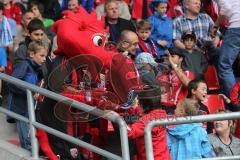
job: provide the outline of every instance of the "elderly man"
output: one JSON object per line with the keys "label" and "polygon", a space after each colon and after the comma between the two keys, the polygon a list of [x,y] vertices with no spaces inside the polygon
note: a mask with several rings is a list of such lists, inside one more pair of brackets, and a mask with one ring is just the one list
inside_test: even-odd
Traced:
{"label": "elderly man", "polygon": [[127,56],[128,56],[134,60],[135,56],[136,56],[136,52],[139,46],[138,45],[138,37],[136,33],[132,31],[128,30],[125,30],[121,32],[117,46],[119,52],[124,55]]}
{"label": "elderly man", "polygon": [[135,32],[136,29],[135,28],[131,21],[120,18],[120,13],[118,3],[116,0],[107,0],[104,7],[105,13],[105,20],[106,26],[109,26],[110,32],[110,36],[109,40],[116,43],[119,39],[120,33],[124,30],[130,30],[134,32]]}

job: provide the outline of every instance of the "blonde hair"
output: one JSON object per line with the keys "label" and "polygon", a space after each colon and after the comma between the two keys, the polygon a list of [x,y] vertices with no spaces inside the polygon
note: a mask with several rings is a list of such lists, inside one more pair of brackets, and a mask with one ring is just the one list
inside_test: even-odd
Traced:
{"label": "blonde hair", "polygon": [[179,105],[184,108],[185,114],[185,116],[193,116],[198,115],[200,106],[198,102],[198,101],[188,98],[185,99],[179,102]]}
{"label": "blonde hair", "polygon": [[48,52],[49,46],[47,43],[40,41],[34,41],[30,42],[30,43],[28,47],[28,53],[31,52],[35,53],[41,49],[46,49]]}

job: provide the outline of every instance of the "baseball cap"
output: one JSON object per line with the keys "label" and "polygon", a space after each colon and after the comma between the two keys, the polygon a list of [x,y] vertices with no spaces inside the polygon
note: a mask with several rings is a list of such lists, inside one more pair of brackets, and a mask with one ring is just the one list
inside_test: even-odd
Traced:
{"label": "baseball cap", "polygon": [[192,31],[187,31],[189,32],[185,32],[182,36],[182,40],[188,39],[189,38],[193,38],[196,42],[196,36],[194,32]]}
{"label": "baseball cap", "polygon": [[160,102],[161,94],[160,94],[161,92],[160,87],[156,85],[146,85],[142,88],[144,89],[138,90],[133,90],[129,91],[127,98],[127,102],[122,105],[121,106],[122,109],[129,109],[133,104],[136,97],[138,97],[138,98],[140,101],[145,99],[146,101],[146,99],[153,102]]}
{"label": "baseball cap", "polygon": [[157,66],[158,65],[157,62],[156,62],[151,54],[146,52],[143,52],[138,55],[137,56],[135,59],[135,63],[138,64],[147,64],[145,63],[150,64],[153,66]]}

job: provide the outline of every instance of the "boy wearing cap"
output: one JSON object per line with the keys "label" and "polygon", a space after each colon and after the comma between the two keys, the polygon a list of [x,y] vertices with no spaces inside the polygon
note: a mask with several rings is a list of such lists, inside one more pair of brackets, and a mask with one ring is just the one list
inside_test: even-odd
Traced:
{"label": "boy wearing cap", "polygon": [[192,71],[196,79],[203,79],[204,77],[204,73],[206,72],[208,65],[208,63],[204,54],[204,53],[195,49],[196,40],[196,36],[194,32],[190,31],[183,34],[182,39],[184,45],[187,52],[187,53],[184,58],[183,62],[183,66],[182,66],[184,70],[188,70]]}
{"label": "boy wearing cap", "polygon": [[157,85],[159,84],[157,80],[156,79],[157,72],[156,68],[158,65],[154,60],[153,56],[149,53],[145,52],[143,52],[139,54],[138,55],[135,59],[136,68],[138,69],[139,73],[144,84],[153,85]]}
{"label": "boy wearing cap", "polygon": [[166,50],[172,47],[173,34],[172,21],[170,18],[168,18],[166,14],[168,6],[167,0],[153,0],[150,4],[150,8],[153,10],[154,14],[148,18],[148,20],[152,25],[152,30],[151,37],[156,46],[157,52],[157,59],[164,55]]}

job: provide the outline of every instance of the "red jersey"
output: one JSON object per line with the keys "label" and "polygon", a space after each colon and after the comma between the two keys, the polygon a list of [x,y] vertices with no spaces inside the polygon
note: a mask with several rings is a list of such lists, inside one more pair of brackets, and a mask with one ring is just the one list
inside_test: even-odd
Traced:
{"label": "red jersey", "polygon": [[[164,104],[167,106],[172,106],[177,104],[180,100],[184,99],[187,95],[187,87],[183,85],[177,75],[174,71],[172,71],[167,75],[163,75],[157,78],[161,85],[165,87],[165,89],[167,96],[167,102]],[[194,76],[192,72],[188,71],[183,71],[183,72],[190,80],[194,79]]]}

